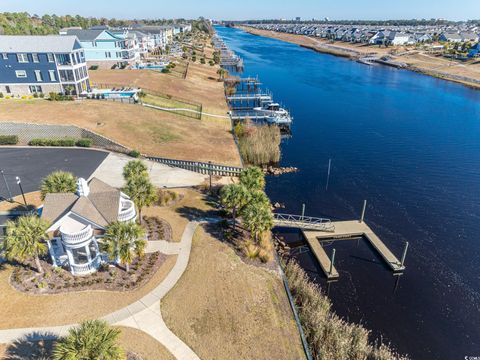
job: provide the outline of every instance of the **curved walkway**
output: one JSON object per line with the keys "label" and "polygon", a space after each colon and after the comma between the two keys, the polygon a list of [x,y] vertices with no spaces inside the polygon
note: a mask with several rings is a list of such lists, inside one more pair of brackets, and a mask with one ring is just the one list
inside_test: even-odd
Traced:
{"label": "curved walkway", "polygon": [[[188,264],[192,243],[193,236],[197,227],[200,222],[192,221],[187,224],[178,247],[178,256],[175,265],[165,279],[154,289],[142,298],[126,307],[100,318],[106,321],[111,325],[132,327],[143,331],[153,337],[169,350],[178,360],[199,360],[199,357],[185,343],[169,330],[162,318],[160,306],[160,301],[176,284],[186,269]],[[37,328],[27,328],[0,330],[0,343],[10,343],[22,337],[26,337],[30,340],[37,340],[49,338],[54,338],[65,335],[71,327],[78,325],[76,324],[69,325]]]}

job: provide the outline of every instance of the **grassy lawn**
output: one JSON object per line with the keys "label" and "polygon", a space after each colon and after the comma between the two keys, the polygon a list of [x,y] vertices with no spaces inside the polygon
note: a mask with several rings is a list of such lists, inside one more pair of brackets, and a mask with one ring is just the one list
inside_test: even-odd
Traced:
{"label": "grassy lawn", "polygon": [[123,292],[103,291],[95,291],[75,292],[52,295],[28,295],[12,288],[8,281],[13,269],[10,265],[6,265],[0,268],[0,329],[47,326],[61,325],[79,322],[89,319],[101,317],[128,305],[144,296],[159,284],[171,270],[176,260],[176,256],[170,256],[146,285],[136,290]]}
{"label": "grassy lawn", "polygon": [[200,227],[194,237],[192,251],[188,268],[176,286],[161,303],[163,318],[170,329],[190,346],[203,359],[300,359],[304,358],[300,340],[282,284],[278,275],[267,270],[243,263],[233,250]]}
{"label": "grassy lawn", "polygon": [[174,191],[184,198],[172,206],[158,207],[153,207],[147,208],[142,211],[142,215],[151,216],[157,216],[167,221],[172,226],[172,240],[176,242],[180,241],[184,230],[189,221],[189,214],[202,215],[214,210],[205,200],[205,195],[197,191],[189,189],[177,189]]}
{"label": "grassy lawn", "polygon": [[[97,132],[131,148],[153,155],[178,159],[198,161],[211,161],[222,164],[238,166],[241,164],[237,148],[230,132],[231,126],[229,119],[217,118],[203,115],[201,121],[172,113],[147,108],[137,105],[98,101],[54,102],[43,100],[30,101],[2,100],[0,106],[0,121],[10,121],[52,124],[73,124]],[[225,116],[228,110],[224,96],[223,84],[217,81],[216,72],[218,68],[199,64],[190,64],[187,79],[182,79],[153,71],[145,70],[98,70],[89,72],[92,83],[125,85],[142,87],[163,94],[203,104],[203,112]],[[160,98],[153,98],[154,101],[161,102]]]}
{"label": "grassy lawn", "polygon": [[[14,203],[3,201],[0,202],[0,211],[20,210],[24,210],[23,203],[24,205],[23,197],[20,195],[13,198]],[[25,198],[27,205],[31,206],[36,207],[40,206],[42,204],[40,191],[36,191],[25,194]]]}
{"label": "grassy lawn", "polygon": [[167,98],[153,95],[147,93],[147,94],[142,100],[144,103],[161,107],[166,108],[171,108],[173,109],[177,108],[184,109],[188,109],[197,111],[198,108],[195,105]]}

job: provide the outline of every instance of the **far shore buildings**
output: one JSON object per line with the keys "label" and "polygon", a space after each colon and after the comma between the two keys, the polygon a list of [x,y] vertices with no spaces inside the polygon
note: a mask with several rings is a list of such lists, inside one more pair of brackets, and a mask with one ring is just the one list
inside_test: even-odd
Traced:
{"label": "far shore buildings", "polygon": [[48,94],[49,92],[64,93],[76,95],[90,88],[89,78],[84,49],[76,36],[61,36],[57,35],[47,36],[25,36],[3,35],[0,39],[0,92],[5,96],[21,96],[39,93]]}
{"label": "far shore buildings", "polygon": [[85,179],[80,178],[77,183],[77,193],[50,193],[46,195],[41,217],[47,220],[52,224],[47,231],[54,236],[48,242],[49,252],[54,266],[65,267],[69,269],[73,275],[86,275],[95,272],[108,257],[100,250],[99,242],[109,224],[117,221],[124,222],[135,221],[137,216],[134,204],[127,195],[96,178],[92,178],[88,183]]}

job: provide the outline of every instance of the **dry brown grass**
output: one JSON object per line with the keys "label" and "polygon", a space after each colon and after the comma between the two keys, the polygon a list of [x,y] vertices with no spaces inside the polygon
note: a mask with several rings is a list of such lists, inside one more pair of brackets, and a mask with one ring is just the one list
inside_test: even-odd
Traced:
{"label": "dry brown grass", "polygon": [[147,216],[157,216],[167,221],[172,228],[172,240],[176,242],[180,241],[184,230],[189,221],[187,214],[199,214],[213,210],[213,208],[205,202],[205,195],[204,195],[198,191],[191,189],[174,189],[176,190],[171,190],[184,197],[182,199],[171,206],[159,207],[158,206],[145,208],[142,213]]}
{"label": "dry brown grass", "polygon": [[165,262],[146,285],[136,290],[123,292],[91,291],[50,295],[28,295],[12,288],[8,281],[13,269],[10,265],[0,270],[0,329],[28,327],[63,325],[100,317],[126,306],[139,299],[156,287],[166,276],[171,270],[176,260],[176,256],[168,256]]}
{"label": "dry brown grass", "polygon": [[304,358],[299,337],[280,278],[272,272],[243,263],[232,249],[206,232],[203,228],[199,228],[194,237],[190,262],[186,271],[174,289],[166,296],[161,305],[164,320],[171,330],[182,339],[203,359],[300,359]]}
{"label": "dry brown grass", "polygon": [[[15,209],[19,209],[23,210],[22,206],[24,203],[23,199],[21,195],[20,195],[13,198],[14,203],[9,202],[5,201],[0,202],[0,211],[7,211]],[[25,194],[25,197],[27,204],[36,207],[40,206],[42,203],[41,196],[39,191],[35,191],[37,192],[32,192]]]}
{"label": "dry brown grass", "polygon": [[139,330],[127,327],[118,327],[121,331],[119,344],[127,351],[133,352],[140,356],[144,360],[174,360],[175,358],[167,349],[156,340],[147,334]]}
{"label": "dry brown grass", "polygon": [[[199,120],[171,113],[135,105],[97,101],[62,102],[9,100],[0,100],[0,121],[13,121],[52,124],[73,124],[96,132],[113,139],[121,144],[148,154],[184,160],[205,161],[237,166],[241,164],[237,148],[230,132],[231,127],[230,120],[204,116]],[[165,94],[203,104],[203,111],[211,114],[227,115],[227,107],[223,90],[223,84],[218,82],[216,72],[218,68],[207,65],[191,64],[186,80],[148,70],[98,70],[90,72],[91,82],[117,84],[147,88]]]}

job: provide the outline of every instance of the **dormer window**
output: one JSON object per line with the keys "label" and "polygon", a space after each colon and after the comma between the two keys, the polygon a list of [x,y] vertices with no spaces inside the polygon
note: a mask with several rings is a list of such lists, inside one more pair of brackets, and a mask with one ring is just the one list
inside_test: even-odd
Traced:
{"label": "dormer window", "polygon": [[8,60],[8,54],[7,53],[3,53],[2,56],[3,60]]}

